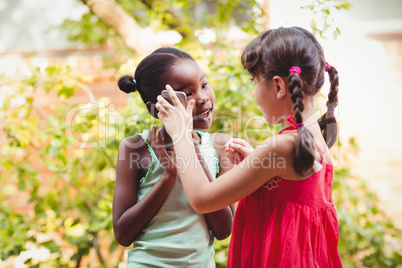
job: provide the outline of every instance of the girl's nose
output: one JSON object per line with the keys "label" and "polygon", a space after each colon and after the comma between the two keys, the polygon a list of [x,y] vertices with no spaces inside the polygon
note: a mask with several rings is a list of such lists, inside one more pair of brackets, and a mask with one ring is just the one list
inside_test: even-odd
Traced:
{"label": "girl's nose", "polygon": [[198,93],[200,94],[197,94],[196,104],[201,105],[207,103],[209,100],[209,98],[207,94],[203,93]]}

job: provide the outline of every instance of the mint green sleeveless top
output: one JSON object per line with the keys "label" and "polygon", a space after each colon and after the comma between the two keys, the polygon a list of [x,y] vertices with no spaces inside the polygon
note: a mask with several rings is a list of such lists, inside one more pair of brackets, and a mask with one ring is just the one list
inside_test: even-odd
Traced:
{"label": "mint green sleeveless top", "polygon": [[[141,232],[133,243],[133,247],[128,253],[127,267],[203,267],[215,267],[213,246],[214,242],[214,238],[206,222],[204,215],[200,215],[192,209],[182,187],[181,181],[178,177],[174,185],[163,204],[155,216]],[[142,199],[160,178],[163,172],[162,166],[151,147],[147,144],[149,150],[152,158],[152,162],[146,175],[139,181],[138,196],[138,201]],[[207,164],[211,174],[214,179],[219,171],[218,160],[209,133],[198,132],[201,138],[201,142],[199,146],[201,152]],[[140,135],[145,141],[149,130],[144,130]]]}

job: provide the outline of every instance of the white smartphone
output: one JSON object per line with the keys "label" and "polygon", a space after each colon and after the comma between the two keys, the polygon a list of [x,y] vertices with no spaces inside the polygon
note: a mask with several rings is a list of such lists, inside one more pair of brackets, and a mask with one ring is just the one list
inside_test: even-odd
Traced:
{"label": "white smartphone", "polygon": [[[176,96],[178,97],[180,101],[183,105],[185,108],[187,105],[187,98],[185,93],[180,91],[175,91]],[[173,103],[167,90],[163,90],[161,93],[161,96],[166,99],[169,103],[173,105]]]}

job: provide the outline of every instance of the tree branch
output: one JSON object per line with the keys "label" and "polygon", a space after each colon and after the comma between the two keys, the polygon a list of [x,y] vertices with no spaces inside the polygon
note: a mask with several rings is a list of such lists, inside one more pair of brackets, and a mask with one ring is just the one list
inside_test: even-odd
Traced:
{"label": "tree branch", "polygon": [[128,48],[142,55],[148,54],[157,48],[156,38],[152,30],[140,27],[133,17],[128,14],[122,7],[113,0],[82,0],[91,10],[98,17],[106,24],[117,32],[122,38]]}
{"label": "tree branch", "polygon": [[116,167],[114,160],[113,160],[109,154],[108,154],[106,149],[102,147],[101,148],[100,147],[101,151],[104,155],[109,163],[111,167],[115,169]]}
{"label": "tree branch", "polygon": [[102,267],[106,267],[107,266],[102,255],[99,247],[98,236],[98,232],[92,232],[92,233],[94,237],[94,247],[96,251],[96,253],[98,257],[99,262],[104,266]]}
{"label": "tree branch", "polygon": [[78,251],[77,253],[78,257],[76,262],[76,266],[74,267],[79,268],[81,263],[82,257],[82,253],[81,255],[80,250],[77,245]]}

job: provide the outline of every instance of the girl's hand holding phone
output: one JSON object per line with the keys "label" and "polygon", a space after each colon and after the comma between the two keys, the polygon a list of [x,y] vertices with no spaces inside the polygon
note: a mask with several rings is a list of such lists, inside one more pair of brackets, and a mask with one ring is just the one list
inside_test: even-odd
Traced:
{"label": "girl's hand holding phone", "polygon": [[231,162],[231,163],[236,165],[243,161],[254,149],[248,142],[242,139],[231,139],[227,144],[225,149],[227,156]]}
{"label": "girl's hand holding phone", "polygon": [[[175,91],[176,96],[177,96],[184,107],[187,107],[187,98],[185,93],[180,91]],[[163,90],[161,93],[161,96],[165,99],[172,105],[174,105],[172,99],[171,99],[168,91],[167,90]]]}
{"label": "girl's hand holding phone", "polygon": [[166,85],[166,88],[173,103],[173,106],[165,99],[161,96],[157,97],[158,102],[156,103],[156,107],[159,111],[158,115],[159,119],[163,122],[166,130],[172,139],[173,143],[176,144],[180,139],[185,138],[192,142],[191,133],[193,129],[193,123],[192,112],[194,104],[194,100],[188,101],[186,109],[183,105],[179,99],[176,95],[174,90],[170,85]]}

